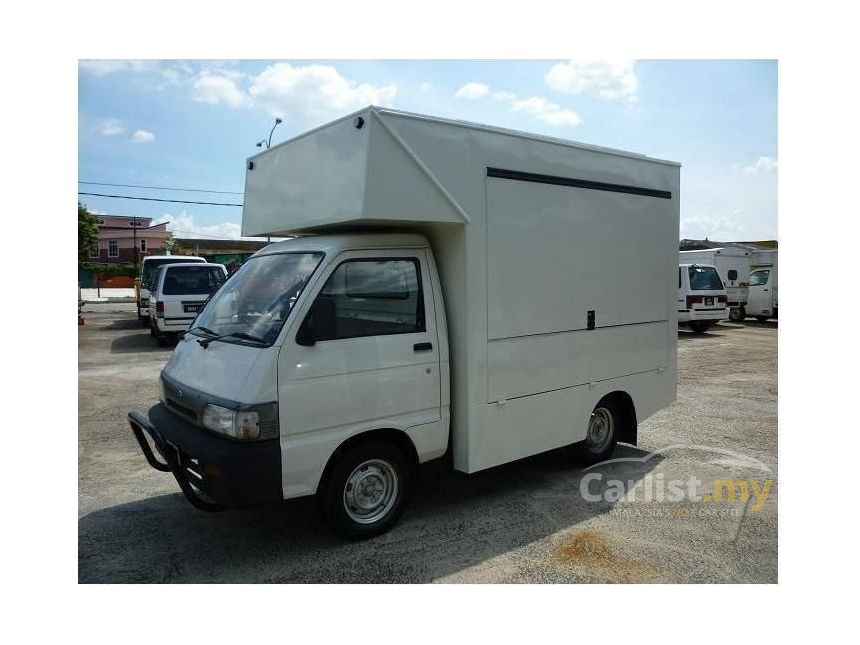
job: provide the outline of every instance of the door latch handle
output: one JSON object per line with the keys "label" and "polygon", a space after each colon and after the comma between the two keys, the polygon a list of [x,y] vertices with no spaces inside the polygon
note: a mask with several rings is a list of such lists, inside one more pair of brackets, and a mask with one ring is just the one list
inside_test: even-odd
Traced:
{"label": "door latch handle", "polygon": [[413,349],[415,352],[432,351],[432,342],[423,342],[421,343],[417,343],[413,345]]}

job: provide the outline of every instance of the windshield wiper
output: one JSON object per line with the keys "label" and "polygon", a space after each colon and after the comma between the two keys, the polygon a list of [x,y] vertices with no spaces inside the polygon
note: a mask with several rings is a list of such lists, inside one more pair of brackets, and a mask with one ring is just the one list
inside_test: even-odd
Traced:
{"label": "windshield wiper", "polygon": [[194,329],[200,329],[205,332],[212,334],[211,336],[204,339],[198,339],[197,341],[205,350],[212,341],[225,339],[226,338],[236,338],[257,343],[263,346],[267,346],[270,344],[262,339],[243,332],[235,332],[219,335],[214,335],[214,333],[204,327],[197,327]]}
{"label": "windshield wiper", "polygon": [[189,330],[189,332],[195,331],[196,330],[200,330],[207,334],[211,336],[215,336],[219,335],[215,332],[203,326],[198,326]]}

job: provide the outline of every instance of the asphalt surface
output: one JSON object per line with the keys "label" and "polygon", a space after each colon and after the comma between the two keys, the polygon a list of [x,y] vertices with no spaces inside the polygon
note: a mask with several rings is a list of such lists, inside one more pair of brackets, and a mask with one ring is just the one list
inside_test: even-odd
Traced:
{"label": "asphalt surface", "polygon": [[[777,582],[777,323],[722,324],[701,336],[679,330],[679,389],[677,402],[639,425],[639,447],[621,446],[615,455],[629,460],[586,471],[558,450],[470,476],[451,471],[441,463],[427,469],[399,525],[385,535],[355,544],[332,535],[318,518],[312,500],[295,500],[270,508],[209,514],[194,509],[184,500],[171,476],[148,467],[126,423],[128,409],[146,410],[158,397],[157,378],[172,349],[159,347],[135,319],[134,304],[93,302],[85,307],[85,325],[79,328],[79,582]],[[745,480],[763,494],[721,503],[684,499],[669,501],[666,484],[694,477],[708,485],[716,479]],[[597,472],[604,479],[589,484],[589,494],[606,492],[610,478],[626,481],[627,499],[588,501],[581,494],[582,479]]]}

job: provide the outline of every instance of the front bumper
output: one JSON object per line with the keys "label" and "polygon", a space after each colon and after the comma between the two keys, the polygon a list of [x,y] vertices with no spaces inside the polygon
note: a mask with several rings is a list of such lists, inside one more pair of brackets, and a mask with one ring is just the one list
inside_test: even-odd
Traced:
{"label": "front bumper", "polygon": [[[168,410],[162,403],[150,408],[147,418],[134,410],[128,414],[129,424],[149,464],[159,471],[172,473],[188,501],[200,510],[215,511],[230,508],[248,508],[282,500],[281,462],[279,441],[275,439],[251,442],[242,442],[222,437],[182,419]],[[150,439],[164,462],[159,461],[149,444]]]}

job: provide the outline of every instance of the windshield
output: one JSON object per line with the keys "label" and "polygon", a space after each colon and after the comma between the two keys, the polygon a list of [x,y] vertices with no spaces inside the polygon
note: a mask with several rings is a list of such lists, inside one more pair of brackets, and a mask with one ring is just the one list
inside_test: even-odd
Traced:
{"label": "windshield", "polygon": [[767,284],[769,276],[769,270],[757,270],[750,274],[749,286],[758,286]]}
{"label": "windshield", "polygon": [[144,259],[141,272],[141,287],[149,289],[153,279],[158,268],[164,264],[183,263],[205,263],[205,261],[197,258],[185,258],[178,256],[176,257],[171,257],[155,259]]}
{"label": "windshield", "polygon": [[270,346],[275,341],[304,287],[323,257],[323,253],[280,253],[253,257],[238,270],[210,300],[195,321],[191,333],[202,336],[242,334],[260,339]]}
{"label": "windshield", "polygon": [[721,290],[724,288],[721,280],[715,268],[710,266],[705,266],[693,265],[689,267],[690,288],[692,291]]}
{"label": "windshield", "polygon": [[162,291],[163,295],[207,295],[216,291],[226,279],[224,271],[220,266],[214,266],[206,264],[171,267],[164,270],[168,272],[163,280]]}

